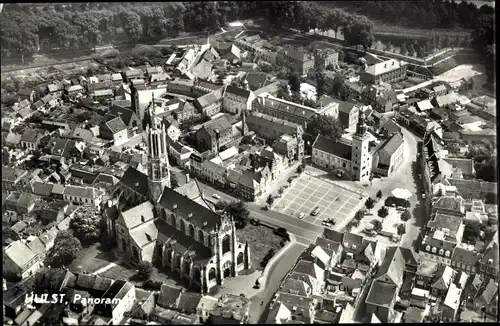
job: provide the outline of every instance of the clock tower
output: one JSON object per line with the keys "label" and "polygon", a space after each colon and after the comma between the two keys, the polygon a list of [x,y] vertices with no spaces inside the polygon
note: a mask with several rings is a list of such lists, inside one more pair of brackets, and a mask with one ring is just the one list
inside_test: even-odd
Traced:
{"label": "clock tower", "polygon": [[148,183],[149,197],[155,205],[159,201],[165,187],[171,187],[170,172],[170,168],[168,159],[167,144],[167,135],[165,126],[162,121],[158,121],[153,108],[150,111],[150,120],[146,127],[146,131],[148,147]]}

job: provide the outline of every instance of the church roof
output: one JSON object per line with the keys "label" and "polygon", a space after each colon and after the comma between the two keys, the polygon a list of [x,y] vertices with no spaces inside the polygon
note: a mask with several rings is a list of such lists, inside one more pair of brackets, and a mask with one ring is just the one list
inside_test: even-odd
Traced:
{"label": "church roof", "polygon": [[169,188],[165,188],[161,198],[159,204],[170,211],[174,211],[178,214],[198,227],[204,229],[209,230],[213,229],[217,225],[221,225],[222,216],[197,203]]}
{"label": "church roof", "polygon": [[120,183],[130,189],[138,193],[145,195],[148,193],[148,179],[146,175],[132,167],[129,167],[125,172],[121,178]]}
{"label": "church roof", "polygon": [[313,148],[315,148],[319,150],[342,158],[347,160],[351,160],[352,150],[352,146],[339,141],[336,141],[321,135],[318,136],[313,144]]}
{"label": "church roof", "polygon": [[158,229],[158,238],[157,240],[161,243],[170,243],[173,248],[176,252],[187,254],[189,253],[192,254],[191,259],[196,263],[203,265],[207,263],[212,257],[211,249],[182,232],[169,225],[163,220],[157,220],[156,224]]}
{"label": "church roof", "polygon": [[127,228],[130,229],[150,220],[154,219],[154,208],[152,204],[148,201],[147,201],[128,210],[122,213],[123,219],[125,223]]}

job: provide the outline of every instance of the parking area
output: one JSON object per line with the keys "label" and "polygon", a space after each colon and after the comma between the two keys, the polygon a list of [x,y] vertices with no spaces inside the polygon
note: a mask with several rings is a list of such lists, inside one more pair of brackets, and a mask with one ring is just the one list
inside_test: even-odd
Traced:
{"label": "parking area", "polygon": [[[276,203],[275,208],[283,213],[293,217],[298,218],[301,213],[305,214],[304,220],[310,223],[320,226],[322,221],[327,218],[331,218],[338,224],[353,216],[364,198],[360,194],[337,185],[331,181],[322,179],[309,175],[302,175],[288,188],[280,199]],[[316,216],[312,216],[311,213],[317,206],[320,210]]]}

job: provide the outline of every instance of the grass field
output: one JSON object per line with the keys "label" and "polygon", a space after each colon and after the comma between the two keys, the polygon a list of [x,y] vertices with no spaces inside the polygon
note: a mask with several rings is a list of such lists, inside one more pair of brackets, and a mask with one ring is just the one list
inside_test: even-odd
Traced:
{"label": "grass field", "polygon": [[266,254],[272,249],[276,252],[281,249],[280,242],[284,239],[274,234],[271,228],[261,225],[256,226],[248,223],[245,228],[237,231],[238,237],[238,241],[243,243],[248,242],[251,254],[251,264],[254,269],[262,270],[261,262]]}
{"label": "grass field", "polygon": [[93,272],[108,265],[110,263],[116,260],[116,258],[111,251],[105,251],[103,247],[98,243],[85,248],[81,251],[79,253],[77,257],[68,268],[73,272],[77,272],[77,273],[85,271],[89,272]]}

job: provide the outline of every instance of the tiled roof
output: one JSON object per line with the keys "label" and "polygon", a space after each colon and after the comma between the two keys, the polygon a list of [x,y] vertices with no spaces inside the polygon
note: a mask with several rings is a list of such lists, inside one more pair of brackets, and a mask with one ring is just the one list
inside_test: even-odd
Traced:
{"label": "tiled roof", "polygon": [[196,314],[197,310],[197,307],[202,297],[203,296],[199,293],[189,292],[182,292],[180,296],[180,298],[178,308],[179,310],[184,311],[189,314]]}
{"label": "tiled roof", "polygon": [[222,217],[218,214],[210,210],[203,206],[192,201],[186,197],[169,188],[165,188],[159,203],[164,207],[171,211],[176,211],[178,214],[198,227],[207,230],[211,230],[217,225],[221,226]]}
{"label": "tiled roof", "polygon": [[230,85],[229,84],[226,88],[225,94],[232,94],[243,98],[248,99],[251,93],[252,92],[241,88]]}
{"label": "tiled roof", "polygon": [[177,300],[182,292],[182,288],[167,284],[162,284],[158,297],[157,304],[158,305],[164,308],[170,308],[175,307],[175,304]]}
{"label": "tiled roof", "polygon": [[121,184],[140,194],[145,195],[148,193],[148,183],[147,176],[141,172],[130,166],[125,172],[120,180]]}
{"label": "tiled roof", "polygon": [[391,156],[404,144],[404,141],[402,135],[398,133],[397,133],[390,138],[389,138],[381,148],[379,148],[379,151],[383,151],[387,153],[390,157]]}
{"label": "tiled roof", "polygon": [[129,230],[141,224],[154,219],[155,217],[154,210],[154,206],[148,201],[145,202],[130,209],[126,211],[121,213],[126,226]]}
{"label": "tiled roof", "polygon": [[123,121],[120,116],[118,116],[106,122],[105,123],[105,124],[112,133],[115,134],[122,131],[127,129],[127,127]]}
{"label": "tiled roof", "polygon": [[376,277],[380,279],[387,275],[393,284],[399,285],[403,280],[403,274],[405,266],[405,260],[401,252],[398,247],[393,247],[395,248],[391,250],[387,249],[385,257],[377,273]]}
{"label": "tiled roof", "polygon": [[26,244],[19,240],[9,245],[4,251],[5,255],[11,259],[15,265],[22,269],[30,267],[26,265],[31,261],[37,256]]}
{"label": "tiled roof", "polygon": [[394,284],[386,283],[376,280],[372,284],[365,302],[375,305],[387,307],[391,306],[394,302],[396,297],[399,284]]}
{"label": "tiled roof", "polygon": [[407,64],[406,62],[398,60],[390,59],[392,60],[387,60],[367,67],[365,73],[376,76],[392,71],[401,67],[402,67]]}
{"label": "tiled roof", "polygon": [[96,189],[92,187],[81,187],[79,186],[67,185],[64,191],[64,195],[72,196],[77,197],[84,198],[93,199],[97,197],[96,193]]}
{"label": "tiled roof", "polygon": [[161,244],[166,243],[170,243],[174,250],[177,252],[190,255],[193,262],[199,265],[204,265],[213,257],[210,249],[203,244],[195,240],[191,237],[171,226],[162,220],[157,220],[156,224],[158,228],[158,242]]}
{"label": "tiled roof", "polygon": [[321,151],[343,158],[347,160],[351,160],[352,150],[352,146],[339,141],[335,141],[321,135],[318,135],[312,147]]}

